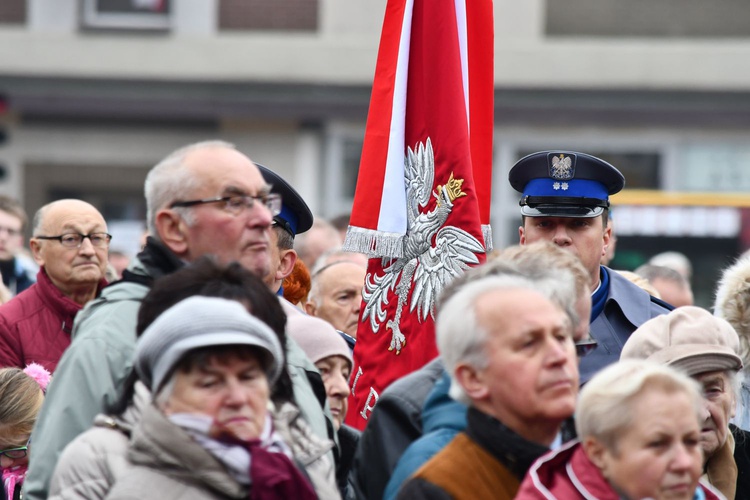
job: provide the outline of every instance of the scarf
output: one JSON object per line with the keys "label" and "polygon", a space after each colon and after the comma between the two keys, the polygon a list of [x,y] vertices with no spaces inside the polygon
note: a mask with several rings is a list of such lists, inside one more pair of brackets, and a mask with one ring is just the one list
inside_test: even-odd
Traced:
{"label": "scarf", "polygon": [[2,474],[3,486],[5,490],[6,498],[9,500],[13,500],[17,486],[20,487],[24,480],[27,470],[27,466],[20,466],[3,469]]}
{"label": "scarf", "polygon": [[272,500],[280,498],[292,498],[302,500],[316,500],[317,496],[312,486],[290,458],[291,452],[278,433],[274,431],[271,416],[267,415],[261,436],[257,439],[246,442],[231,437],[215,439],[208,435],[213,421],[208,417],[190,414],[173,414],[168,417],[170,421],[183,429],[202,446],[221,462],[238,482],[251,486],[249,500]]}
{"label": "scarf", "polygon": [[735,498],[736,489],[737,483],[738,469],[733,455],[735,446],[734,437],[731,432],[728,432],[726,441],[723,446],[713,453],[705,465],[704,470],[705,474],[704,477],[713,487],[721,492],[727,499],[731,499]]}

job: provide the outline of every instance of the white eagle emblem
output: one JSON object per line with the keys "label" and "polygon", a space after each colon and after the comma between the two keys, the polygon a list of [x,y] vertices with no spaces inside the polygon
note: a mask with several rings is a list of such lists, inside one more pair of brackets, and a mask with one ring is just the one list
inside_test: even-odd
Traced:
{"label": "white eagle emblem", "polygon": [[[405,161],[405,175],[407,202],[407,231],[402,241],[402,257],[395,260],[388,258],[382,260],[384,275],[368,273],[365,280],[363,295],[366,304],[360,321],[369,320],[373,332],[377,334],[381,325],[385,320],[388,301],[388,292],[394,290],[398,298],[395,316],[384,325],[393,332],[389,350],[399,354],[406,344],[406,339],[400,328],[401,313],[413,286],[409,308],[410,312],[416,311],[419,322],[423,322],[429,314],[434,320],[434,303],[444,286],[471,266],[480,263],[475,254],[485,252],[484,246],[473,236],[460,228],[444,225],[453,207],[454,200],[467,195],[461,189],[463,179],[454,179],[452,172],[445,185],[437,185],[436,193],[432,191],[434,176],[434,157],[431,141],[428,137],[426,144],[418,143],[413,152],[408,146]],[[435,196],[437,203],[435,209],[426,213],[420,212],[419,208],[425,208],[431,196]],[[433,236],[436,242],[432,246]]]}
{"label": "white eagle emblem", "polygon": [[550,170],[550,175],[553,179],[564,180],[570,180],[573,176],[572,159],[561,154],[559,157],[556,156],[552,158],[552,164]]}

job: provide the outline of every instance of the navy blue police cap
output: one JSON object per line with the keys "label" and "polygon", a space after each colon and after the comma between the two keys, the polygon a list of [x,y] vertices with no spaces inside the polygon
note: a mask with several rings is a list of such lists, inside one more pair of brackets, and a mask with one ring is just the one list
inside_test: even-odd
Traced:
{"label": "navy blue police cap", "polygon": [[261,164],[255,163],[259,169],[266,183],[271,185],[271,193],[281,194],[282,204],[281,212],[273,218],[274,224],[284,229],[293,236],[304,232],[310,229],[313,223],[313,216],[308,206],[296,190],[280,176],[271,170]]}
{"label": "navy blue police cap", "polygon": [[588,218],[600,216],[605,208],[609,208],[609,196],[622,190],[625,183],[624,176],[612,165],[596,157],[583,153],[567,151],[543,151],[528,155],[517,162],[509,172],[509,180],[512,187],[523,194],[520,203],[522,215],[530,217],[567,217]]}

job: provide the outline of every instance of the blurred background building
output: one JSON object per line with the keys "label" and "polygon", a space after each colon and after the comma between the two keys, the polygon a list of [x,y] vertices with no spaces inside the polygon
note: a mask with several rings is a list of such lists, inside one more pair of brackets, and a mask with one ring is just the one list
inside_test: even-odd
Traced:
{"label": "blurred background building", "polygon": [[[181,145],[208,138],[228,139],[256,161],[273,168],[295,185],[317,214],[332,217],[351,209],[385,0],[1,0],[0,5],[0,192],[19,197],[31,214],[44,203],[62,197],[80,197],[99,207],[116,232],[112,248],[134,253],[145,212],[142,190],[145,174],[160,158]],[[692,259],[697,303],[708,304],[718,270],[750,245],[750,124],[750,10],[742,0],[638,0],[495,0],[495,64],[496,86],[493,224],[496,248],[517,242],[518,196],[507,184],[507,170],[524,154],[542,149],[563,148],[590,152],[612,162],[627,176],[627,190],[613,198],[618,251],[612,266],[630,270],[664,249],[681,251]]]}

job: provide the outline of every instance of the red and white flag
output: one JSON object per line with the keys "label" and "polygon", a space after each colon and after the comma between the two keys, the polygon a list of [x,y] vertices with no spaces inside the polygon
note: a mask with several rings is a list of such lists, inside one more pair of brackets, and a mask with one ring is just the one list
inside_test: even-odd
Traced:
{"label": "red and white flag", "polygon": [[394,380],[424,365],[437,355],[434,333],[434,303],[442,288],[469,267],[481,263],[490,247],[489,214],[491,189],[494,92],[493,17],[492,0],[388,0],[385,15],[353,209],[344,248],[370,255],[354,357],[354,368],[347,423],[359,429],[364,427],[380,393]]}

